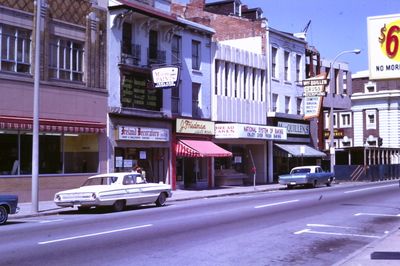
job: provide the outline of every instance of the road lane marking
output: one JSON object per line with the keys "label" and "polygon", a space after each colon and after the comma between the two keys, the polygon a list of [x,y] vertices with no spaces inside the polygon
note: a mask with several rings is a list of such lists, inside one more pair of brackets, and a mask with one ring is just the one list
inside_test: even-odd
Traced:
{"label": "road lane marking", "polygon": [[346,236],[359,237],[372,238],[376,238],[380,239],[381,237],[382,236],[368,235],[358,234],[342,233],[328,232],[314,231],[310,229],[305,229],[295,232],[294,234],[298,235],[299,234],[307,233],[314,234],[330,235],[341,236]]}
{"label": "road lane marking", "polygon": [[333,228],[349,229],[358,229],[355,227],[339,226],[332,225],[320,224],[307,224],[307,226],[312,227],[318,227]]}
{"label": "road lane marking", "polygon": [[44,220],[38,222],[40,223],[50,223],[55,222],[64,221],[64,219],[57,219],[53,220]]}
{"label": "road lane marking", "polygon": [[400,218],[400,214],[394,215],[396,214],[388,214],[372,213],[357,213],[353,215],[356,216],[375,216],[390,217],[396,217]]}
{"label": "road lane marking", "polygon": [[300,200],[290,200],[292,201],[287,201],[272,203],[264,205],[255,206],[254,208],[261,208],[274,206],[286,204],[291,203],[297,202]]}
{"label": "road lane marking", "polygon": [[150,227],[153,225],[151,224],[147,224],[145,225],[141,225],[132,227],[124,228],[113,230],[95,233],[83,235],[76,236],[64,238],[56,239],[48,241],[38,242],[39,245],[49,244],[59,242],[65,241],[78,239],[83,238],[91,237],[108,234],[120,232],[137,229],[148,227]]}
{"label": "road lane marking", "polygon": [[398,184],[389,184],[391,185],[386,185],[382,186],[372,187],[359,189],[347,191],[344,192],[345,194],[350,193],[362,192],[363,191],[377,189],[388,187],[394,186],[398,186]]}

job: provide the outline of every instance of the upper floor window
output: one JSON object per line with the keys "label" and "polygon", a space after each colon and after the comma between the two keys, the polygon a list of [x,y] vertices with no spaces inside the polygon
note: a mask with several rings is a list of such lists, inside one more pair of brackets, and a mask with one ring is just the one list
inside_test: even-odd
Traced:
{"label": "upper floor window", "polygon": [[192,69],[196,70],[200,70],[200,61],[201,63],[200,56],[200,50],[201,44],[199,41],[193,40],[192,41]]}
{"label": "upper floor window", "polygon": [[273,93],[272,96],[272,104],[271,102],[272,106],[272,111],[275,112],[277,111],[278,101],[278,94]]}
{"label": "upper floor window", "polygon": [[367,110],[366,113],[366,129],[375,129],[377,128],[376,117],[376,110]]}
{"label": "upper floor window", "polygon": [[49,74],[51,78],[58,79],[74,81],[83,81],[83,73],[84,43],[56,37],[50,41],[50,59]]}
{"label": "upper floor window", "polygon": [[278,52],[277,48],[273,47],[272,48],[272,65],[271,74],[272,78],[277,78],[277,50]]}
{"label": "upper floor window", "polygon": [[371,93],[376,92],[376,83],[371,82],[367,82],[369,83],[364,84],[364,92],[367,93]]}
{"label": "upper floor window", "polygon": [[289,96],[285,96],[285,113],[289,113],[290,111],[290,98]]}
{"label": "upper floor window", "polygon": [[0,56],[1,58],[0,71],[8,71],[24,73],[30,73],[31,69],[31,31],[6,25],[0,24],[0,44],[1,52]]}
{"label": "upper floor window", "polygon": [[342,128],[347,128],[352,126],[351,117],[351,113],[349,112],[347,113],[341,113],[340,116],[340,125],[338,125]]}
{"label": "upper floor window", "polygon": [[200,118],[201,117],[200,98],[200,92],[201,84],[197,83],[192,83],[192,117],[196,118]]}
{"label": "upper floor window", "polygon": [[[330,127],[331,121],[330,116],[330,112],[325,112],[324,114],[325,124],[324,122],[325,126],[325,129],[329,129]],[[337,128],[337,113],[334,113],[332,119],[333,124],[333,128]]]}
{"label": "upper floor window", "polygon": [[302,112],[302,107],[301,109],[302,105],[302,98],[297,98],[297,113],[299,116]]}
{"label": "upper floor window", "polygon": [[289,58],[290,53],[286,51],[284,53],[284,79],[285,81],[289,81],[289,62],[290,56]]}
{"label": "upper floor window", "polygon": [[171,60],[172,64],[180,64],[181,62],[181,36],[175,35],[174,35],[172,39],[172,56]]}
{"label": "upper floor window", "polygon": [[300,81],[301,79],[301,55],[296,55],[296,81]]}

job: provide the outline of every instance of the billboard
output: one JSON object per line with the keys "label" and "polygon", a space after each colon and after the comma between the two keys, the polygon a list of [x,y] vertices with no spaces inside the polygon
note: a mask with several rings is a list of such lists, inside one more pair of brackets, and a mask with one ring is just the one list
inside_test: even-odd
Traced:
{"label": "billboard", "polygon": [[369,71],[371,80],[384,79],[391,79],[400,78],[400,14],[395,14],[391,15],[377,16],[367,18],[368,42]]}

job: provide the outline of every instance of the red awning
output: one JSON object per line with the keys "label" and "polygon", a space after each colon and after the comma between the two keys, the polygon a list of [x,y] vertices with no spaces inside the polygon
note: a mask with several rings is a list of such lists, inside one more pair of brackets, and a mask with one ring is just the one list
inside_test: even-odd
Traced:
{"label": "red awning", "polygon": [[[84,121],[68,120],[45,119],[39,118],[39,131],[44,132],[53,132],[76,133],[104,133],[105,131],[106,125],[101,123]],[[33,119],[28,117],[18,117],[4,116],[0,116],[0,129],[20,130],[24,130],[31,131],[33,128]]]}
{"label": "red awning", "polygon": [[210,141],[190,140],[179,140],[176,146],[176,155],[179,157],[231,157],[232,153],[222,148]]}

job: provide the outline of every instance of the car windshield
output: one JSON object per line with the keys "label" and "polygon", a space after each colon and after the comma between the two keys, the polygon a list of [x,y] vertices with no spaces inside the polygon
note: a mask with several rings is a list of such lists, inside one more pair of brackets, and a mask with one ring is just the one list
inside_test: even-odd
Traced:
{"label": "car windshield", "polygon": [[297,169],[293,169],[292,171],[292,174],[303,173],[310,173],[311,169],[309,168],[301,168]]}
{"label": "car windshield", "polygon": [[104,185],[111,185],[111,184],[116,182],[118,178],[114,176],[108,176],[106,177],[99,177],[91,178],[85,181],[86,182],[82,185],[85,186]]}

